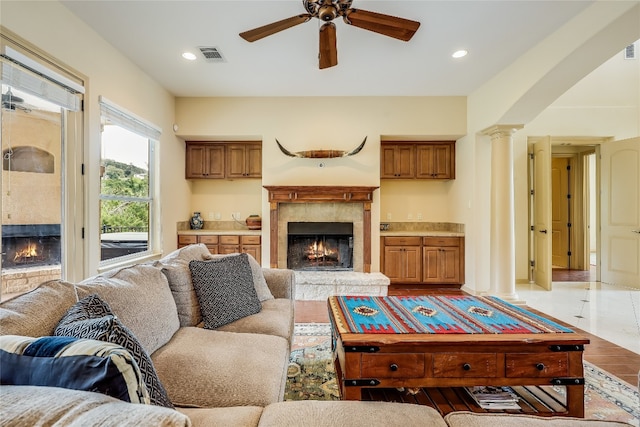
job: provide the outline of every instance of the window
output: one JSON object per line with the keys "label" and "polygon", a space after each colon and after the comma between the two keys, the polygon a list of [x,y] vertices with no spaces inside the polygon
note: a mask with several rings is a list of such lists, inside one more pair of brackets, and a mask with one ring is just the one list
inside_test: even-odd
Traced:
{"label": "window", "polygon": [[73,185],[76,166],[67,156],[75,151],[82,141],[77,137],[82,121],[81,103],[84,90],[81,80],[28,49],[25,45],[3,37],[0,43],[0,89],[2,96],[0,119],[2,163],[1,185],[2,189],[2,212],[1,243],[2,260],[0,297],[29,291],[43,281],[62,278],[72,280],[76,272],[68,270],[71,260],[82,266],[82,254],[74,250],[78,243],[71,231],[77,228],[72,219],[79,217],[69,210],[70,200],[82,206],[81,192]]}
{"label": "window", "polygon": [[154,217],[156,210],[155,203],[157,199],[155,192],[155,149],[161,130],[115,105],[104,98],[100,99],[102,125],[100,183],[100,225],[101,263],[130,259],[151,253],[155,234]]}

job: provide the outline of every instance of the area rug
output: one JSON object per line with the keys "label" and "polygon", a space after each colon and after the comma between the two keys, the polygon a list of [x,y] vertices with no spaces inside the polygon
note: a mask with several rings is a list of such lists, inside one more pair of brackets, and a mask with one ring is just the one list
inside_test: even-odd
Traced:
{"label": "area rug", "polygon": [[[340,400],[331,353],[330,324],[318,323],[303,323],[295,325],[294,337],[288,370],[288,376],[284,400]],[[602,420],[623,421],[635,426],[640,427],[640,397],[637,388],[585,361],[584,366],[585,384],[585,418]]]}

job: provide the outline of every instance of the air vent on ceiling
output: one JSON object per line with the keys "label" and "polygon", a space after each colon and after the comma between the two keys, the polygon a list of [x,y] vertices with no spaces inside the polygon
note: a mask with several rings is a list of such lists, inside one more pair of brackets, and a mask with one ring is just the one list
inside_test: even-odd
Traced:
{"label": "air vent on ceiling", "polygon": [[207,62],[226,62],[226,60],[220,51],[217,47],[206,47],[200,46],[202,47],[198,47]]}
{"label": "air vent on ceiling", "polygon": [[624,58],[627,59],[636,59],[636,48],[635,43],[632,43],[625,48],[624,53]]}

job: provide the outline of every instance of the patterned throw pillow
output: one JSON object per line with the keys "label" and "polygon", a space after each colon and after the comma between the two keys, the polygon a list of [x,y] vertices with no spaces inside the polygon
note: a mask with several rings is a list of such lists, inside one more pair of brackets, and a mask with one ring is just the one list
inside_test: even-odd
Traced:
{"label": "patterned throw pillow", "polygon": [[107,303],[100,299],[97,294],[87,296],[71,307],[59,323],[54,332],[55,336],[69,336],[77,338],[84,338],[98,340],[113,343],[121,346],[128,350],[132,355],[142,373],[143,379],[149,392],[151,404],[173,408],[173,405],[169,399],[166,392],[157,375],[151,359],[145,350],[130,330],[118,320]]}
{"label": "patterned throw pillow", "polygon": [[[274,298],[266,282],[261,265],[257,262],[253,256],[247,254],[247,258],[249,262],[252,271],[253,281],[259,301],[263,302]],[[204,260],[214,259],[218,259],[223,257],[240,256],[240,253],[234,253],[230,254],[209,254]]]}
{"label": "patterned throw pillow", "polygon": [[45,337],[35,338],[11,335],[0,336],[0,385],[28,385],[57,387],[102,393],[127,402],[149,404],[150,398],[139,368],[129,352],[121,346],[106,342],[68,337]]}
{"label": "patterned throw pillow", "polygon": [[194,286],[204,321],[204,327],[208,329],[214,329],[244,317],[260,312],[262,307],[254,286],[252,273],[247,254],[242,254],[238,256],[220,258],[209,261],[191,261],[189,265],[191,272]]}

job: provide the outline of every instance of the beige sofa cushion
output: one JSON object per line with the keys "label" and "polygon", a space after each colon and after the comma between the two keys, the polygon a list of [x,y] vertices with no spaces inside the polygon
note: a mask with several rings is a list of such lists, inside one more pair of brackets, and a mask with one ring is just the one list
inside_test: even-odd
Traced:
{"label": "beige sofa cushion", "polygon": [[210,252],[204,244],[193,244],[176,250],[170,253],[161,259],[155,262],[154,266],[161,269],[162,273],[167,277],[171,292],[176,303],[179,318],[181,326],[195,326],[202,322],[202,317],[199,305],[192,281],[191,273],[189,267],[189,261],[194,260],[202,261],[210,258]]}
{"label": "beige sofa cushion", "polygon": [[213,427],[217,426],[224,427],[253,427],[257,426],[263,410],[263,407],[249,406],[237,406],[239,407],[217,408],[177,408],[177,410],[189,417],[193,427]]}
{"label": "beige sofa cushion", "polygon": [[77,285],[79,298],[83,298],[94,293],[107,302],[113,312],[127,328],[129,328],[145,349],[150,354],[169,341],[180,326],[175,302],[173,298],[166,278],[159,269],[147,264],[140,264],[132,266],[114,270],[86,279]]}
{"label": "beige sofa cushion", "polygon": [[259,313],[242,318],[231,323],[215,329],[220,331],[253,333],[273,335],[281,337],[291,341],[293,336],[294,318],[294,300],[280,299],[272,299],[262,302],[262,308]]}
{"label": "beige sofa cushion", "polygon": [[564,417],[539,417],[526,415],[506,414],[496,414],[463,412],[453,412],[446,415],[444,419],[450,427],[518,427],[522,426],[533,427],[614,427],[629,426],[629,424],[613,421],[590,420],[576,418]]}
{"label": "beige sofa cushion", "polygon": [[243,406],[265,406],[283,399],[289,353],[287,340],[276,336],[253,334],[241,334],[191,327],[180,328],[170,342],[151,355],[159,377],[164,385],[170,399],[177,406],[216,407]]}
{"label": "beige sofa cushion", "polygon": [[98,425],[102,427],[137,427],[141,426],[178,427],[190,427],[191,423],[188,417],[177,411],[157,406],[127,403],[102,394],[90,392],[51,387],[23,386],[0,386],[0,410],[2,426],[53,426],[51,425],[82,427]]}
{"label": "beige sofa cushion", "polygon": [[259,423],[259,427],[340,427],[347,426],[354,427],[358,426],[367,427],[412,427],[416,426],[447,427],[439,413],[431,407],[405,403],[346,401],[309,401],[289,401],[273,404],[266,407]]}
{"label": "beige sofa cushion", "polygon": [[66,312],[77,300],[72,284],[61,280],[53,280],[41,284],[36,289],[0,304],[0,335],[15,335],[36,337],[53,335],[54,330],[58,322]]}

